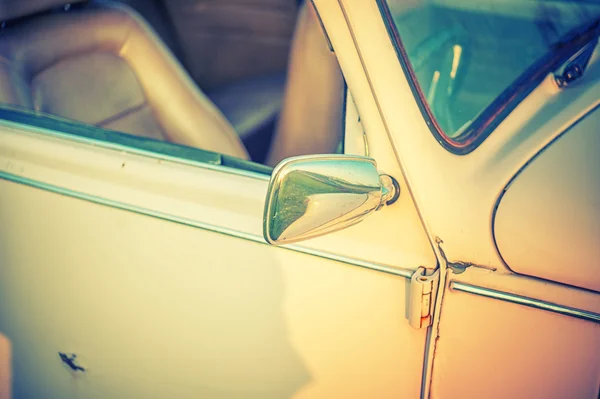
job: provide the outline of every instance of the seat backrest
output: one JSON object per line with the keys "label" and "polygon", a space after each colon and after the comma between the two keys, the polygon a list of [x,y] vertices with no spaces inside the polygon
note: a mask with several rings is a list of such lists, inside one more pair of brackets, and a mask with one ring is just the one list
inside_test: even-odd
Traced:
{"label": "seat backrest", "polygon": [[334,153],[342,138],[342,127],[344,84],[342,74],[335,54],[330,51],[316,12],[310,1],[306,1],[299,15],[292,44],[288,70],[288,75],[282,109],[267,161],[268,165],[274,165],[286,157],[300,155]]}
{"label": "seat backrest", "polygon": [[8,21],[0,36],[0,102],[22,106],[114,130],[155,138],[245,158],[249,156],[236,133],[220,112],[197,87],[174,57],[143,19],[128,7],[114,3],[95,3],[79,7],[73,7],[68,11],[58,11],[35,14],[68,3],[63,0],[0,0],[0,20]]}

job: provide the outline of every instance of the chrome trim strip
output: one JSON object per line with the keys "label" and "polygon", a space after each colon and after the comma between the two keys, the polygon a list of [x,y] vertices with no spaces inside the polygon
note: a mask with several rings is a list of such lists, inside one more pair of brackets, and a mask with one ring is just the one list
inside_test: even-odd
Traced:
{"label": "chrome trim strip", "polygon": [[588,311],[565,306],[537,299],[527,297],[483,287],[476,286],[456,281],[452,281],[449,289],[500,300],[552,312],[593,322],[600,323],[600,314]]}
{"label": "chrome trim strip", "polygon": [[180,164],[192,166],[255,179],[269,182],[270,175],[228,167],[226,166],[191,160],[154,152],[121,144],[70,134],[64,133],[54,130],[36,126],[26,125],[21,123],[0,119],[0,125],[32,133],[61,139],[107,149],[114,150]]}
{"label": "chrome trim strip", "polygon": [[[90,202],[147,216],[221,234],[250,241],[261,244],[268,245],[262,236],[256,235],[214,225],[149,209],[128,204],[118,201],[100,197],[56,186],[31,179],[0,171],[0,179],[6,180],[12,182],[79,199]],[[274,247],[274,249],[284,249],[315,256],[367,269],[410,279],[415,271],[406,269],[401,269],[385,265],[360,260],[296,245],[286,245],[284,246]]]}

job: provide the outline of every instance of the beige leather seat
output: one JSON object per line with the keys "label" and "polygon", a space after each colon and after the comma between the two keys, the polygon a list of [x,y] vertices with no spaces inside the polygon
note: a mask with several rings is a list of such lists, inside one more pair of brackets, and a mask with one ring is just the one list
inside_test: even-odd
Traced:
{"label": "beige leather seat", "polygon": [[247,159],[247,153],[238,136],[219,111],[195,85],[183,69],[143,20],[129,8],[115,3],[94,3],[80,7],[73,6],[69,11],[60,10],[37,15],[36,13],[64,6],[66,0],[0,0],[0,20],[7,22],[0,35],[0,102],[22,106],[115,130],[201,148]]}
{"label": "beige leather seat", "polygon": [[267,160],[267,164],[274,165],[286,157],[301,155],[334,153],[343,137],[343,77],[335,54],[331,52],[314,8],[310,1],[306,1],[299,15],[291,49],[283,106]]}
{"label": "beige leather seat", "polygon": [[343,78],[335,54],[331,52],[311,2],[306,1],[299,12],[292,43],[287,75],[278,74],[243,80],[207,93],[233,125],[238,134],[247,143],[252,143],[252,135],[260,132],[263,127],[278,117],[274,137],[266,163],[273,166],[283,159],[294,155],[329,153],[336,151],[342,139]]}

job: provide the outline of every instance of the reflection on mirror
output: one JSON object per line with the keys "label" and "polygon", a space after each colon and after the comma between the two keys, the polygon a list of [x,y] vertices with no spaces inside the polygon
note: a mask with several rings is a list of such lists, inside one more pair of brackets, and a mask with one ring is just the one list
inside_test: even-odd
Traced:
{"label": "reflection on mirror", "polygon": [[290,158],[283,161],[275,168],[271,178],[265,206],[263,230],[265,239],[271,244],[286,244],[318,236],[342,229],[359,222],[368,214],[396,201],[400,191],[398,184],[391,176],[378,174],[375,161],[369,157],[340,155],[312,155]]}

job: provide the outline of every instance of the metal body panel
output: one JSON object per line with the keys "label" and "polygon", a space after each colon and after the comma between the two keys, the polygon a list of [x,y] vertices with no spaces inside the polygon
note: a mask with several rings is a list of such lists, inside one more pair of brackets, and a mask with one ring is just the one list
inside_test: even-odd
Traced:
{"label": "metal body panel", "polygon": [[[598,321],[561,314],[551,310],[535,308],[515,301],[522,296],[533,298],[535,303],[559,303],[572,309],[582,309],[589,315],[600,316],[600,301],[595,293],[566,286],[513,275],[500,276],[490,271],[470,267],[462,274],[456,275],[451,272],[448,277],[449,289],[444,296],[440,325],[440,336],[436,350],[431,397],[470,398],[598,398],[600,383],[600,326]],[[462,292],[465,287],[478,287],[479,293]],[[504,299],[488,297],[490,293],[504,292]]]}
{"label": "metal body panel", "polygon": [[600,159],[598,155],[600,147],[600,136],[597,131],[600,124],[600,112],[597,108],[548,146],[527,165],[511,182],[500,199],[494,219],[494,233],[499,252],[509,267],[515,272],[600,291]]}

